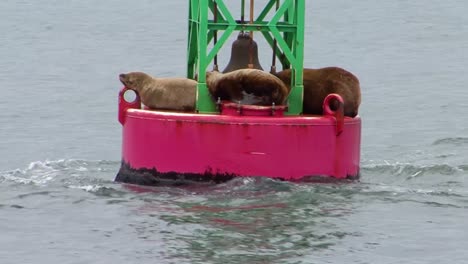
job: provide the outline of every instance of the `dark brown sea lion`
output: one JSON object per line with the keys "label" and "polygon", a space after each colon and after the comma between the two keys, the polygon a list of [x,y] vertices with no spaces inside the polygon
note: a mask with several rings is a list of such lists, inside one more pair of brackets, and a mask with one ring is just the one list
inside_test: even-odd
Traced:
{"label": "dark brown sea lion", "polygon": [[196,90],[197,82],[193,80],[185,78],[156,78],[142,72],[132,72],[119,75],[120,81],[129,89],[136,91],[140,97],[143,104],[152,109],[158,109],[182,111],[192,111],[195,109],[196,99]]}
{"label": "dark brown sea lion", "polygon": [[222,73],[215,71],[211,72],[207,72],[206,81],[209,90],[215,101],[219,98],[222,100],[227,100],[235,102],[241,102],[241,104],[258,105],[272,105],[272,103],[279,105],[283,105],[288,94],[288,88],[279,78],[267,72],[256,69],[240,69],[226,73]]}
{"label": "dark brown sea lion", "polygon": [[[358,109],[361,102],[361,95],[360,86],[358,78],[351,73],[339,67],[325,67],[327,68],[313,69],[304,69],[303,74],[304,95],[303,106],[303,113],[306,114],[321,115],[323,110],[322,105],[325,98],[328,94],[335,93],[339,94],[344,99],[344,112],[345,116],[354,117],[358,114]],[[275,74],[278,77],[290,88],[291,80],[291,70],[287,69]],[[331,105],[332,110],[336,110],[336,106]]]}

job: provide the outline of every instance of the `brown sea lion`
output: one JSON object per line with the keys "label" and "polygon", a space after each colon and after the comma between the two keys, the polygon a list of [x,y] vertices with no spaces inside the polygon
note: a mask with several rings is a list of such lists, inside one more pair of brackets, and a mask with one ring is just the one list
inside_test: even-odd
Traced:
{"label": "brown sea lion", "polygon": [[215,71],[211,72],[207,72],[206,81],[209,90],[215,101],[219,98],[222,100],[227,100],[244,104],[255,105],[272,105],[272,103],[279,105],[283,105],[288,94],[288,88],[279,78],[267,72],[256,69],[240,69],[226,73],[222,73]]}
{"label": "brown sea lion", "polygon": [[196,90],[197,82],[193,80],[185,78],[156,78],[142,72],[132,72],[119,75],[120,81],[129,89],[136,91],[140,97],[143,104],[152,109],[158,109],[182,111],[192,111],[195,109],[196,99]]}
{"label": "brown sea lion", "polygon": [[[361,95],[360,86],[358,78],[351,73],[341,68],[335,67],[325,67],[327,68],[313,69],[304,69],[303,72],[304,97],[303,104],[303,113],[306,114],[321,115],[323,111],[322,106],[324,100],[327,95],[333,93],[339,94],[344,99],[344,112],[345,116],[354,117],[358,114],[358,109],[361,102]],[[289,69],[274,74],[283,81],[288,87],[290,90],[291,78],[291,70]],[[331,110],[336,110],[337,106],[332,101]]]}

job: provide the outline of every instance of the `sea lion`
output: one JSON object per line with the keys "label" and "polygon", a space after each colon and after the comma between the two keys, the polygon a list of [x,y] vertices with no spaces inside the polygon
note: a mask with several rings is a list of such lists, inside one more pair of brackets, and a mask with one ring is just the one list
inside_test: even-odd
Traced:
{"label": "sea lion", "polygon": [[121,74],[119,76],[120,81],[129,89],[136,91],[140,97],[143,104],[152,109],[157,109],[183,111],[194,111],[196,103],[196,90],[197,82],[193,80],[185,78],[156,78],[145,73],[141,72],[129,72],[131,73]]}
{"label": "sea lion", "polygon": [[257,105],[272,105],[272,103],[279,105],[283,105],[288,94],[288,88],[279,78],[267,72],[256,69],[240,69],[226,73],[222,73],[215,71],[207,72],[206,81],[209,91],[214,99],[215,100],[221,99],[236,102],[241,102],[242,104]]}
{"label": "sea lion", "polygon": [[[361,102],[361,95],[360,86],[358,78],[351,73],[339,67],[325,67],[327,68],[313,69],[304,68],[303,73],[303,83],[304,89],[303,110],[303,114],[321,115],[323,111],[322,106],[324,100],[327,95],[333,93],[339,94],[344,100],[344,116],[355,117],[358,113],[358,109]],[[289,69],[274,74],[283,81],[290,90],[291,82],[291,70]],[[338,107],[337,102],[332,102],[331,109],[334,110]]]}

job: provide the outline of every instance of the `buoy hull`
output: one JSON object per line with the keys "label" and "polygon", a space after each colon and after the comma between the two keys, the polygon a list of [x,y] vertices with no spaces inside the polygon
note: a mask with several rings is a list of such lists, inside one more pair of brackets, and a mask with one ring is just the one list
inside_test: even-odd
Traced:
{"label": "buoy hull", "polygon": [[342,179],[359,177],[361,130],[361,117],[350,118],[346,117],[340,123],[333,115],[317,116],[243,116],[212,114],[180,113],[136,109],[120,105],[119,118],[123,126],[122,143],[122,165],[115,181],[148,185],[155,185],[166,182],[184,182],[188,181],[205,182],[222,182],[237,177],[266,177],[284,180],[297,181],[313,176],[321,176]]}

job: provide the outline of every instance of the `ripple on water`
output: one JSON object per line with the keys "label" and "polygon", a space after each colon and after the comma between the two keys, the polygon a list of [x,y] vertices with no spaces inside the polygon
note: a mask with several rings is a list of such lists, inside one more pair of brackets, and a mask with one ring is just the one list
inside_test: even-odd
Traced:
{"label": "ripple on water", "polygon": [[468,144],[468,137],[448,137],[450,138],[445,138],[439,139],[433,142],[433,145],[451,145],[455,146],[466,145]]}

